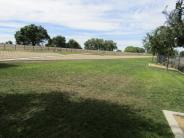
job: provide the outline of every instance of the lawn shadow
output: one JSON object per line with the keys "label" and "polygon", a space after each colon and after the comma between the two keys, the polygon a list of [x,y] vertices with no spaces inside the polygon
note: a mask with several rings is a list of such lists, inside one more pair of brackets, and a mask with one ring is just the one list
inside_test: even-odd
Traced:
{"label": "lawn shadow", "polygon": [[7,63],[0,63],[0,69],[9,68],[13,67],[17,67],[18,65]]}
{"label": "lawn shadow", "polygon": [[137,114],[135,110],[128,106],[122,106],[103,101],[91,99],[86,99],[78,98],[74,100],[73,96],[69,95],[65,93],[57,92],[51,92],[53,93],[41,94],[22,94],[0,95],[0,117],[1,121],[0,126],[0,137],[16,138],[25,137],[39,137],[78,138],[133,138],[156,137],[164,137],[168,138],[173,137],[169,130],[167,125],[153,121]]}

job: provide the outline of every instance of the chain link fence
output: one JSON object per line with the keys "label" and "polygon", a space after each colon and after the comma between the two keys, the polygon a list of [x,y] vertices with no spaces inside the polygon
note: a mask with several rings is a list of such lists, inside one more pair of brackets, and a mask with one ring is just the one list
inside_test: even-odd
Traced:
{"label": "chain link fence", "polygon": [[175,56],[177,57],[172,58],[169,60],[169,64],[170,66],[179,70],[183,72],[184,72],[184,57],[179,56]]}
{"label": "chain link fence", "polygon": [[173,56],[168,59],[169,58],[161,55],[158,57],[157,58],[157,63],[163,64],[165,66],[169,68],[174,68],[179,70],[180,71],[184,72],[184,57],[182,56],[176,55],[178,56]]}

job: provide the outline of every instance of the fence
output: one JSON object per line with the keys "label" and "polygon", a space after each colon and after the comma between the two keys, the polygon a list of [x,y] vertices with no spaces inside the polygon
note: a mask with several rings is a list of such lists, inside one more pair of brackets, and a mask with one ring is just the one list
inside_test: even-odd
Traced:
{"label": "fence", "polygon": [[170,66],[180,70],[180,71],[184,72],[184,57],[177,56],[175,57],[170,59],[169,62]]}
{"label": "fence", "polygon": [[101,55],[117,55],[121,56],[130,55],[142,55],[144,54],[134,53],[128,53],[122,52],[106,51],[91,50],[79,49],[63,48],[56,47],[52,47],[38,46],[32,46],[18,45],[14,45],[0,44],[0,50],[13,51],[24,51],[41,52],[56,52],[69,53],[73,54],[72,53],[76,54],[79,53],[79,54],[84,53],[94,54]]}
{"label": "fence", "polygon": [[171,67],[179,70],[183,72],[184,72],[184,57],[178,56],[173,57],[169,58],[169,62],[168,63],[168,58],[164,56],[160,56],[158,60],[157,58],[157,62],[158,62],[166,66],[168,65],[168,67]]}

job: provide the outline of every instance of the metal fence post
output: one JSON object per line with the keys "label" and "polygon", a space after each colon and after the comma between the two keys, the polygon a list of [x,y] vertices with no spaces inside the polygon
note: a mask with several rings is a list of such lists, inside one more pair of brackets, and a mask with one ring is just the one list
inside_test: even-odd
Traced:
{"label": "metal fence post", "polygon": [[179,54],[178,67],[178,71],[180,68],[181,56],[180,54]]}

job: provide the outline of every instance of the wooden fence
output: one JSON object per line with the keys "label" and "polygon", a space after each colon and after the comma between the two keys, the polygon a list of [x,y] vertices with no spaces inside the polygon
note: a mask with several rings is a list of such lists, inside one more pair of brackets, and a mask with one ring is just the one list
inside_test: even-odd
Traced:
{"label": "wooden fence", "polygon": [[24,51],[41,52],[58,52],[75,54],[80,53],[78,54],[85,53],[91,54],[104,55],[123,55],[121,56],[126,55],[142,55],[144,54],[134,53],[128,53],[122,52],[106,51],[91,50],[79,49],[63,48],[56,47],[52,47],[38,46],[34,46],[18,45],[14,45],[0,44],[0,50],[11,51]]}

